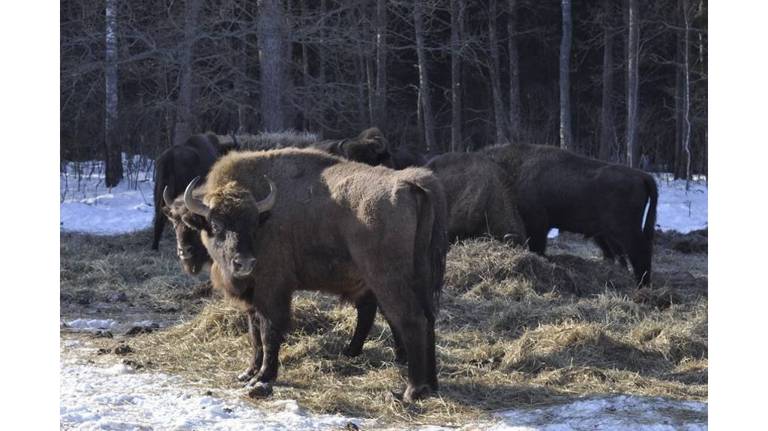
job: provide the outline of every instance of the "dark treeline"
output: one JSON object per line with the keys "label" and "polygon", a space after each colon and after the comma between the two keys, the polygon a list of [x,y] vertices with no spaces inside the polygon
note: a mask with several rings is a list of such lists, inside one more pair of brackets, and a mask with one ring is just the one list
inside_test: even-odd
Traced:
{"label": "dark treeline", "polygon": [[151,156],[197,132],[308,130],[326,138],[353,136],[372,124],[381,128],[394,144],[412,146],[428,152],[467,151],[506,141],[558,145],[592,157],[673,172],[678,177],[707,172],[707,6],[706,0],[626,1],[436,0],[418,2],[391,0],[237,0],[164,2],[141,0],[61,0],[61,158],[69,160],[106,159],[109,183],[115,184],[121,177],[116,159],[121,151]]}

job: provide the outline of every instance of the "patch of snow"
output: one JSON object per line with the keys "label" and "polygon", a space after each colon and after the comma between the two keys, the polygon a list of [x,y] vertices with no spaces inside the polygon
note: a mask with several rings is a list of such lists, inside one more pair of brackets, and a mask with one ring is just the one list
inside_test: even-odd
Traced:
{"label": "patch of snow", "polygon": [[655,176],[659,191],[659,199],[657,209],[657,218],[656,223],[658,228],[664,231],[677,231],[681,233],[687,233],[694,230],[708,228],[708,188],[706,182],[699,180],[690,182],[689,190],[685,190],[685,180],[672,180],[669,174]]}
{"label": "patch of snow", "polygon": [[342,429],[350,421],[361,424],[360,420],[334,415],[314,415],[303,412],[293,400],[274,402],[274,412],[262,411],[234,397],[221,398],[203,394],[201,390],[185,385],[180,378],[160,373],[134,373],[122,363],[108,368],[72,363],[74,361],[63,361],[60,368],[61,385],[60,420],[63,429],[93,429],[132,430],[136,429],[181,430],[209,429],[216,430],[297,430]]}
{"label": "patch of snow", "polygon": [[488,429],[493,431],[512,430],[568,431],[585,429],[647,431],[680,430],[698,431],[707,429],[706,417],[708,409],[707,403],[689,401],[674,401],[658,398],[619,395],[610,397],[586,399],[559,405],[526,410],[518,409],[507,411],[497,414],[502,418],[501,422]]}
{"label": "patch of snow", "polygon": [[88,331],[109,330],[118,326],[118,322],[112,319],[85,319],[80,318],[65,322],[64,326],[73,330],[80,331]]}
{"label": "patch of snow", "polygon": [[153,170],[151,161],[138,156],[130,158],[123,154],[124,171],[128,177],[111,190],[104,186],[105,176],[102,162],[94,161],[75,163],[67,163],[60,175],[60,230],[65,231],[84,232],[98,234],[117,234],[141,230],[150,226],[153,216]]}

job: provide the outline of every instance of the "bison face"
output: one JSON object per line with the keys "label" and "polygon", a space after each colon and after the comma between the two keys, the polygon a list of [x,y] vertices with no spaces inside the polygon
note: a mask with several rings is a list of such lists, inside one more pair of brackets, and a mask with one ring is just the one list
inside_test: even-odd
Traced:
{"label": "bison face", "polygon": [[184,205],[183,201],[179,200],[170,206],[164,207],[163,211],[173,226],[177,244],[177,252],[183,271],[194,275],[200,272],[206,263],[210,262],[210,258],[200,237],[200,231],[206,228],[201,222],[205,222],[202,218],[189,212]]}
{"label": "bison face", "polygon": [[[265,219],[275,202],[276,188],[272,181],[268,180],[270,190],[268,197],[257,201],[249,191],[231,184],[211,193],[210,206],[186,191],[184,197],[185,206],[194,214],[205,219],[208,229],[203,230],[201,235],[206,248],[218,266],[223,275],[237,279],[248,278],[256,268],[256,255],[259,227]],[[197,178],[187,188],[194,187]]]}

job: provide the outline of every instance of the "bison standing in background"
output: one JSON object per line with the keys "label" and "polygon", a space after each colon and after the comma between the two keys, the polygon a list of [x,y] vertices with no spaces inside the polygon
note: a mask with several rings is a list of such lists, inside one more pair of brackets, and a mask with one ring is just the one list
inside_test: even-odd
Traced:
{"label": "bison standing in background", "polygon": [[252,394],[267,395],[277,375],[279,349],[290,320],[291,297],[295,290],[317,290],[354,298],[364,295],[374,295],[383,313],[404,345],[408,361],[408,383],[403,399],[411,401],[438,389],[434,329],[437,310],[437,299],[442,286],[447,248],[445,196],[439,180],[427,170],[415,168],[398,171],[351,162],[313,150],[284,149],[265,152],[230,154],[215,164],[208,177],[208,188],[203,201],[194,197],[190,186],[185,194],[185,206],[202,219],[197,220],[203,241],[213,260],[212,281],[230,296],[240,300],[254,321],[258,320],[260,337],[253,337],[255,354],[253,364],[260,369],[250,382]]}
{"label": "bison standing in background", "polygon": [[496,239],[510,241],[516,244],[524,244],[526,240],[526,231],[517,209],[511,187],[506,182],[507,177],[502,169],[487,157],[477,153],[447,153],[431,159],[427,165],[441,181],[444,187],[448,204],[448,236],[453,240],[489,235]]}
{"label": "bison standing in background", "polygon": [[523,144],[507,144],[489,148],[481,152],[500,165],[507,175],[529,238],[529,249],[540,254],[545,252],[548,231],[552,228],[583,234],[588,237],[594,237],[608,257],[626,255],[632,265],[636,279],[641,284],[650,284],[652,251],[658,193],[656,184],[652,176],[642,171],[583,157],[555,147]]}
{"label": "bison standing in background", "polygon": [[154,232],[152,248],[157,251],[165,223],[165,217],[162,213],[164,203],[163,194],[168,195],[172,199],[181,194],[188,183],[197,176],[205,176],[210,168],[217,159],[233,149],[237,149],[237,143],[222,144],[216,135],[212,133],[193,135],[182,144],[172,146],[161,153],[156,160],[155,166],[154,211]]}

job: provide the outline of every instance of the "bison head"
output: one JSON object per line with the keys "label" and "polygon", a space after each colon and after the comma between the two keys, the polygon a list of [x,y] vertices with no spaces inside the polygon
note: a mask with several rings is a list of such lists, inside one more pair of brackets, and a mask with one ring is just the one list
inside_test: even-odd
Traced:
{"label": "bison head", "polygon": [[374,127],[364,130],[357,138],[348,140],[342,143],[342,151],[347,159],[356,161],[374,166],[379,165],[388,165],[390,157],[389,144],[387,140],[379,129]]}
{"label": "bison head", "polygon": [[192,192],[199,178],[194,179],[188,186],[184,196],[184,203],[191,212],[204,219],[204,228],[201,236],[208,251],[224,275],[240,279],[250,276],[256,266],[256,248],[258,228],[266,219],[275,203],[276,195],[276,185],[265,176],[269,189],[268,195],[262,199],[257,199],[246,189],[233,181],[216,190],[208,191],[209,206],[199,198],[194,196]]}
{"label": "bison head", "polygon": [[183,270],[193,275],[199,273],[206,263],[211,260],[201,240],[199,228],[200,221],[189,221],[199,217],[192,213],[186,208],[182,199],[178,199],[174,200],[170,195],[166,187],[163,193],[163,197],[165,204],[162,210],[173,226],[176,237],[177,245],[177,253]]}

